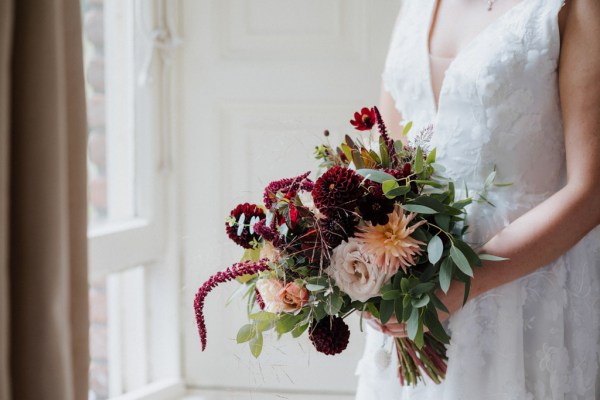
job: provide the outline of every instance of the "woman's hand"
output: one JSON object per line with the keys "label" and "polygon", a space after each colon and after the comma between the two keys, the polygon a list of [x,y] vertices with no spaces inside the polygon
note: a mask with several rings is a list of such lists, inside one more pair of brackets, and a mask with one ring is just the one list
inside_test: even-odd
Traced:
{"label": "woman's hand", "polygon": [[406,324],[398,322],[394,314],[386,324],[382,324],[380,320],[376,318],[368,311],[363,311],[363,317],[372,328],[390,336],[399,337],[407,337],[407,333]]}

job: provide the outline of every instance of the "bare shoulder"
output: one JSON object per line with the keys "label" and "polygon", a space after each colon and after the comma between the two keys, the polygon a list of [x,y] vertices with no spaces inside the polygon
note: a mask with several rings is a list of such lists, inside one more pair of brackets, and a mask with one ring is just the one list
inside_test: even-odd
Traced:
{"label": "bare shoulder", "polygon": [[568,25],[573,25],[577,24],[581,27],[592,30],[591,34],[595,34],[599,41],[600,39],[600,0],[565,0],[564,5],[561,9],[558,16],[561,37],[564,37]]}

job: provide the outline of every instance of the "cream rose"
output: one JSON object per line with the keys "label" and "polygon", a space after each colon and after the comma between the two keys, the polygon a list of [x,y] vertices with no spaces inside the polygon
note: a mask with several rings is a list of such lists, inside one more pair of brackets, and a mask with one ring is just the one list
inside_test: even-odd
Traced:
{"label": "cream rose", "polygon": [[298,285],[294,282],[289,282],[284,288],[280,290],[279,294],[279,298],[284,304],[284,311],[289,312],[293,312],[297,311],[303,307],[307,303],[309,298],[309,294],[307,289]]}
{"label": "cream rose", "polygon": [[280,251],[275,248],[271,242],[267,241],[265,241],[263,246],[260,251],[260,258],[266,258],[270,261],[275,262],[279,261],[280,255]]}
{"label": "cream rose", "polygon": [[279,295],[284,288],[284,286],[282,282],[275,278],[269,278],[267,279],[262,279],[258,280],[256,284],[256,288],[260,294],[265,305],[265,311],[273,313],[277,313],[282,312],[286,308],[286,304],[282,301]]}
{"label": "cream rose", "polygon": [[370,257],[362,252],[360,244],[353,238],[350,238],[348,242],[344,241],[333,250],[330,265],[325,271],[328,275],[332,277],[341,290],[348,294],[351,299],[365,302],[370,298],[379,295],[381,287],[392,277],[376,265]]}

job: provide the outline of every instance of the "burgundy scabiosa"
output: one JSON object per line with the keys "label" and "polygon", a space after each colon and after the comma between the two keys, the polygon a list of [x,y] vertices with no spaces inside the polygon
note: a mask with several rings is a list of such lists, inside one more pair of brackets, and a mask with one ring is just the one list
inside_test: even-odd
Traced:
{"label": "burgundy scabiosa", "polygon": [[313,191],[313,182],[307,178],[310,173],[310,171],[293,178],[287,178],[272,182],[265,188],[263,200],[266,207],[270,210],[278,203],[277,193],[281,192],[289,198],[293,197],[298,190]]}
{"label": "burgundy scabiosa", "polygon": [[344,167],[334,166],[324,173],[315,183],[312,193],[315,206],[324,214],[330,216],[342,213],[354,211],[358,201],[364,192],[361,186],[361,177],[352,170]]}
{"label": "burgundy scabiosa", "polygon": [[355,112],[354,116],[354,120],[349,121],[357,130],[361,131],[370,130],[374,126],[377,121],[377,117],[374,110],[369,108],[363,107],[360,112]]}
{"label": "burgundy scabiosa", "polygon": [[260,238],[259,234],[255,231],[253,226],[258,222],[265,219],[265,214],[263,210],[255,205],[253,204],[245,203],[239,205],[232,210],[226,222],[226,231],[229,238],[239,245],[247,249],[252,248],[252,242],[257,240]]}
{"label": "burgundy scabiosa", "polygon": [[347,325],[342,318],[333,316],[335,317],[323,318],[318,322],[312,321],[309,328],[309,337],[316,349],[318,351],[327,355],[334,355],[340,353],[345,350],[349,342],[350,331]]}
{"label": "burgundy scabiosa", "polygon": [[205,320],[203,310],[206,296],[216,287],[221,283],[230,281],[245,275],[253,275],[269,269],[268,260],[262,259],[256,262],[246,261],[241,263],[237,263],[223,271],[219,272],[212,276],[201,286],[196,295],[194,301],[194,308],[199,335],[201,340],[202,350],[205,349],[207,341]]}

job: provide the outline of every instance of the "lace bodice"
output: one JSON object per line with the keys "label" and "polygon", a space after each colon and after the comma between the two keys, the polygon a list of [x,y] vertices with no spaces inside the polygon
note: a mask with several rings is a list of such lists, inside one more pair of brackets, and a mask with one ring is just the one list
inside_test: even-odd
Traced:
{"label": "lace bodice", "polygon": [[[565,148],[557,76],[560,41],[558,14],[564,0],[522,0],[502,15],[467,44],[450,64],[444,77],[437,111],[432,88],[427,41],[436,0],[405,0],[391,43],[383,79],[405,121],[412,121],[417,129],[433,122],[434,130],[431,146],[437,148],[437,160],[447,168],[446,176],[464,181],[470,190],[479,190],[490,172],[497,167],[496,181],[513,185],[491,189],[487,197],[496,206],[473,204],[468,208],[469,240],[472,244],[484,243],[517,218],[549,197],[564,186],[566,177]],[[361,377],[357,399],[443,399],[447,400],[518,399],[595,399],[598,385],[598,353],[600,338],[600,231],[598,227],[556,261],[519,280],[492,290],[474,299],[448,320],[453,339],[448,349],[450,362],[446,381],[441,385],[429,385],[401,389],[397,382],[394,363],[388,368],[378,367],[374,356],[385,344],[384,335],[370,331],[364,358],[358,368]]]}

